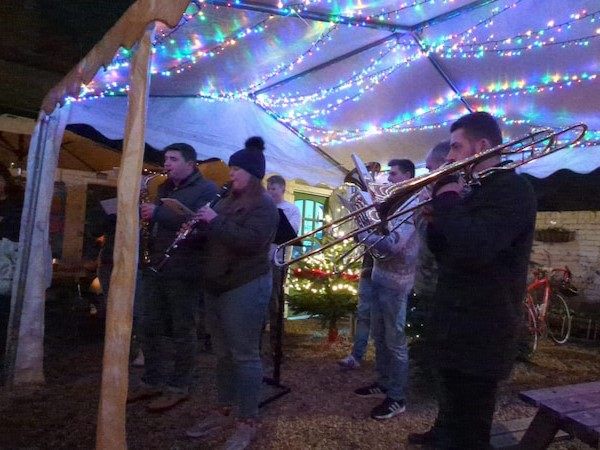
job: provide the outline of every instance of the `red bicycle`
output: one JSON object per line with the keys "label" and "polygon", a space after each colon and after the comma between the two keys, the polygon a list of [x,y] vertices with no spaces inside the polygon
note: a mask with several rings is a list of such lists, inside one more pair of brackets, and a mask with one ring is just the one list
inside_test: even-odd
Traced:
{"label": "red bicycle", "polygon": [[577,294],[577,289],[571,285],[571,273],[567,266],[563,268],[538,268],[533,271],[534,281],[528,286],[525,302],[527,314],[529,332],[533,341],[531,349],[536,351],[539,337],[549,337],[557,344],[565,344],[569,338],[571,329],[571,313],[564,295],[570,296]]}

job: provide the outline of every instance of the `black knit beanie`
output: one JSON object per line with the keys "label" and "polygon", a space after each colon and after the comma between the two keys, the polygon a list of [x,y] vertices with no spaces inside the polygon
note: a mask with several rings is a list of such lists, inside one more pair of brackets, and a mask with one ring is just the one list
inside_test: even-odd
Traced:
{"label": "black knit beanie", "polygon": [[244,149],[238,151],[230,157],[228,165],[231,166],[235,166],[243,169],[249,173],[262,180],[265,174],[265,160],[263,152],[265,147],[264,140],[257,135],[246,140]]}

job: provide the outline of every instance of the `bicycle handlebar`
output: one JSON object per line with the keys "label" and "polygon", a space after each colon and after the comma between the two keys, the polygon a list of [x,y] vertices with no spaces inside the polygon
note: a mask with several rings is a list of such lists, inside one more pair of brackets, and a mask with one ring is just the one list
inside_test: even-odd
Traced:
{"label": "bicycle handlebar", "polygon": [[564,268],[556,268],[539,266],[539,267],[533,269],[532,272],[536,278],[545,277],[546,277],[549,272],[551,279],[554,274],[562,273],[562,277],[564,282],[569,283],[572,275],[570,269],[565,264]]}

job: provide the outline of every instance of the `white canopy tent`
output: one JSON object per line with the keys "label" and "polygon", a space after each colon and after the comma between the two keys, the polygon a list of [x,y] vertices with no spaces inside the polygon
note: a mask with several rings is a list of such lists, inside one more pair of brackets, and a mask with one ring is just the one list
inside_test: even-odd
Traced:
{"label": "white canopy tent", "polygon": [[[79,65],[46,97],[29,152],[27,190],[18,272],[13,289],[13,317],[24,311],[20,339],[28,340],[36,351],[17,353],[17,366],[25,373],[37,362],[28,381],[39,381],[40,340],[43,336],[43,275],[36,266],[47,238],[48,193],[62,134],[68,123],[88,123],[112,138],[124,138],[124,152],[119,179],[119,205],[115,267],[126,280],[111,279],[104,372],[97,448],[125,448],[124,414],[127,374],[127,349],[135,267],[132,255],[137,254],[137,197],[144,141],[158,148],[178,139],[193,144],[201,156],[226,158],[250,135],[261,134],[267,143],[267,170],[315,184],[337,185],[352,166],[350,155],[355,152],[365,161],[385,162],[392,157],[409,157],[418,163],[436,142],[447,139],[450,122],[469,111],[488,110],[500,119],[508,139],[522,135],[537,127],[559,128],[583,121],[590,127],[585,146],[599,143],[600,118],[597,113],[600,60],[600,7],[596,0],[545,0],[516,0],[449,0],[402,2],[382,0],[370,3],[324,2],[287,3],[270,0],[227,2],[220,0],[138,0]],[[113,289],[121,296],[114,302]]]}
{"label": "white canopy tent", "polygon": [[[180,138],[195,146],[201,159],[214,156],[226,159],[249,135],[261,134],[267,143],[268,171],[314,184],[323,183],[335,188],[344,174],[335,165],[352,170],[351,153],[356,153],[365,161],[385,163],[392,157],[407,157],[420,164],[434,143],[447,138],[449,125],[459,116],[473,110],[488,110],[500,119],[507,140],[519,137],[538,127],[562,128],[581,121],[590,126],[584,146],[600,143],[600,119],[597,114],[600,65],[600,8],[594,0],[546,0],[541,10],[538,0],[446,0],[397,4],[394,0],[380,0],[368,5],[331,2],[288,3],[269,0],[234,2],[190,1],[175,27],[159,23],[152,49],[148,112],[147,143],[157,148]],[[87,123],[111,138],[123,138],[123,120],[131,58],[135,50],[120,49],[115,56],[105,51],[140,37],[125,29],[125,37],[108,34],[79,67],[46,102],[43,108],[49,113],[65,93],[77,98],[67,123]],[[107,69],[89,74],[90,82],[81,90],[76,78],[100,57]],[[561,158],[564,167],[569,161]]]}

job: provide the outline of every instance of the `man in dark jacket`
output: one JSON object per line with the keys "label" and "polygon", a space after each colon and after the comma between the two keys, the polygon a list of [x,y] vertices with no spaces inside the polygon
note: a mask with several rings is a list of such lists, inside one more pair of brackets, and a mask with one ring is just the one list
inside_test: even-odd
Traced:
{"label": "man in dark jacket", "polygon": [[[214,183],[204,179],[196,167],[196,151],[189,144],[177,143],[166,146],[164,168],[168,176],[167,181],[159,186],[156,202],[143,204],[141,208],[141,218],[150,222],[151,266],[144,269],[140,298],[144,303],[142,321],[142,348],[145,359],[145,372],[140,386],[131,392],[128,398],[129,402],[156,397],[147,407],[152,411],[166,410],[187,399],[194,366],[197,336],[195,316],[202,288],[201,262],[197,252],[191,251],[184,241],[171,254],[165,264],[161,264],[166,251],[173,242],[182,225],[192,217],[171,206],[163,199],[167,198],[176,200],[185,207],[194,212],[215,198],[219,188]],[[167,359],[163,337],[166,333],[172,336],[173,358],[172,365]],[[159,273],[150,269],[160,265]]]}
{"label": "man in dark jacket", "polygon": [[[428,330],[430,358],[439,378],[439,411],[434,426],[426,433],[409,435],[409,442],[437,449],[481,450],[488,448],[498,382],[509,375],[516,355],[517,330],[521,319],[522,304],[536,217],[536,200],[531,186],[512,170],[498,171],[467,190],[459,180],[446,177],[435,186],[428,231],[428,244],[437,259],[439,274]],[[451,126],[451,148],[446,161],[455,162],[487,150],[502,143],[501,131],[494,118],[485,112],[476,112],[462,117]],[[475,173],[493,167],[502,166],[499,155],[484,159],[469,170]]]}

